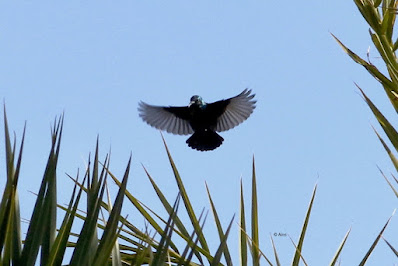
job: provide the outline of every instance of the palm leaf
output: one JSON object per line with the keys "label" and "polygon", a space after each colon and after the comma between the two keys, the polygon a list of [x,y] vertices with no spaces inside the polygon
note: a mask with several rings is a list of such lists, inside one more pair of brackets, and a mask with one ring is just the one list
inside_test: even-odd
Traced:
{"label": "palm leaf", "polygon": [[398,252],[387,240],[383,238],[383,239],[393,252],[398,258]]}
{"label": "palm leaf", "polygon": [[63,119],[63,115],[59,120],[54,122],[54,126],[52,130],[52,144],[48,160],[34,208],[25,241],[21,256],[21,260],[28,265],[34,265],[37,257],[40,246],[43,244],[43,249],[42,260],[47,261],[50,252],[51,246],[55,239],[56,205],[56,171],[62,131]]}
{"label": "palm leaf", "polygon": [[391,216],[387,221],[378,235],[365,255],[361,262],[360,261],[359,266],[361,266],[365,265],[366,262],[376,246],[378,242],[382,236],[383,233],[387,227],[391,219]]}
{"label": "palm leaf", "polygon": [[[124,176],[116,198],[109,217],[97,250],[97,252],[94,261],[94,265],[104,265],[108,258],[109,258],[113,248],[118,235],[117,228],[121,211],[128,178],[130,169],[131,161],[131,156],[130,156]],[[110,171],[106,169],[108,172]]]}
{"label": "palm leaf", "polygon": [[311,199],[307,212],[303,226],[301,232],[295,254],[292,265],[296,266],[300,264],[299,263],[301,257],[303,244],[306,232],[308,225],[311,212],[317,188],[317,185],[315,185],[312,195]]}
{"label": "palm leaf", "polygon": [[351,228],[350,228],[344,237],[343,240],[340,245],[332,260],[330,264],[330,266],[334,266],[336,264],[337,260],[338,259],[343,248],[349,235],[351,231]]}
{"label": "palm leaf", "polygon": [[241,178],[240,185],[240,214],[239,235],[239,248],[240,258],[240,265],[245,266],[247,266],[247,239],[246,234],[245,209],[244,205],[243,186],[242,180]]}
{"label": "palm leaf", "polygon": [[259,242],[258,221],[258,213],[257,192],[256,179],[255,164],[255,160],[253,155],[252,172],[252,213],[251,217],[252,241],[252,255],[253,265],[255,266],[260,265],[260,259]]}
{"label": "palm leaf", "polygon": [[233,216],[228,227],[226,231],[216,252],[213,259],[210,264],[212,266],[218,266],[220,263],[221,258],[223,253],[225,253],[226,244],[227,240],[232,224],[233,220],[234,220],[234,216]]}
{"label": "palm leaf", "polygon": [[[211,197],[209,189],[206,182],[206,188],[208,196],[210,203],[211,209],[213,213],[214,218],[218,232],[221,243],[225,237],[218,214],[213,201]],[[227,243],[225,243],[224,251],[224,255],[227,265],[232,266],[232,260],[229,251]]]}
{"label": "palm leaf", "polygon": [[271,234],[270,239],[271,237],[271,243],[273,248],[276,264],[277,266],[281,266],[278,255],[276,249],[272,236]]}
{"label": "palm leaf", "polygon": [[165,228],[163,231],[164,232],[162,236],[158,247],[153,260],[150,264],[154,266],[161,265],[166,261],[166,257],[168,253],[168,247],[171,241],[171,237],[173,232],[174,222],[178,210],[180,198],[180,194],[179,193],[173,207],[173,213],[170,215]]}
{"label": "palm leaf", "polygon": [[202,232],[201,231],[199,223],[197,219],[194,211],[185,188],[178,171],[172,158],[166,143],[164,139],[163,134],[162,137],[166,150],[169,160],[171,166],[182,198],[189,217],[194,229],[198,235],[199,237],[199,242],[201,243],[201,247],[206,251],[209,252],[209,248],[207,244],[207,242]]}

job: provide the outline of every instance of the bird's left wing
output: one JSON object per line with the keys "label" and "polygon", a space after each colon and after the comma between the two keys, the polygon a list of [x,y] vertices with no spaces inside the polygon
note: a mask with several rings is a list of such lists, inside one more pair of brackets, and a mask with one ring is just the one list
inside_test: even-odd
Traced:
{"label": "bird's left wing", "polygon": [[219,132],[226,131],[238,125],[247,119],[251,114],[255,108],[255,102],[257,101],[253,100],[255,94],[251,94],[251,90],[245,89],[243,92],[236,96],[228,99],[215,102],[208,105],[208,110],[212,113],[218,117],[216,126],[215,130]]}
{"label": "bird's left wing", "polygon": [[145,122],[154,127],[160,130],[164,130],[170,133],[181,135],[185,135],[192,134],[193,130],[189,123],[189,111],[187,107],[169,107],[155,106],[140,102],[138,107],[139,115]]}

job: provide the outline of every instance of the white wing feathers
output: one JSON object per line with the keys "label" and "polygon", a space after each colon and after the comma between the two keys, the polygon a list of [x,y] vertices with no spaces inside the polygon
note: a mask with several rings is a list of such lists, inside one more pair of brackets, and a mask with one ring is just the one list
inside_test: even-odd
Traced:
{"label": "white wing feathers", "polygon": [[[181,135],[188,135],[194,132],[188,121],[180,118],[172,112],[167,110],[171,107],[166,107],[156,106],[150,105],[140,101],[138,111],[139,111],[139,115],[145,122],[154,127],[160,130],[166,131],[170,133]],[[185,108],[183,107],[173,107],[176,109],[181,108]]]}
{"label": "white wing feathers", "polygon": [[245,89],[243,92],[238,95],[227,100],[229,102],[225,110],[222,114],[218,119],[216,127],[216,131],[220,132],[229,130],[233,128],[241,123],[247,119],[251,114],[255,108],[256,101],[252,99],[254,98],[255,94],[250,95],[252,90]]}

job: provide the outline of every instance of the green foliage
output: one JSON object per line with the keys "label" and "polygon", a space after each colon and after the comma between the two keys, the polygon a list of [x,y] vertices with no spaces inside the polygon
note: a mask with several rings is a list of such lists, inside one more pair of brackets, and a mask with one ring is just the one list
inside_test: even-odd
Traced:
{"label": "green foliage", "polygon": [[[99,157],[98,138],[93,162],[89,156],[89,164],[80,183],[78,173],[76,178],[71,177],[75,185],[70,198],[68,206],[57,205],[57,166],[60,149],[63,124],[63,116],[55,120],[51,132],[51,145],[50,152],[25,239],[22,240],[19,199],[17,190],[23,150],[25,133],[24,129],[20,146],[17,151],[16,140],[11,142],[5,108],[4,109],[6,183],[0,205],[0,265],[34,265],[38,262],[43,265],[61,265],[63,261],[69,260],[69,265],[202,265],[233,265],[233,255],[229,248],[229,236],[235,220],[233,216],[227,226],[223,227],[215,204],[206,183],[206,188],[209,205],[218,234],[219,244],[215,250],[210,250],[207,243],[214,240],[214,236],[205,235],[204,229],[208,211],[202,210],[199,215],[192,206],[188,191],[179,173],[165,141],[165,147],[178,189],[178,194],[172,205],[144,166],[144,171],[167,215],[163,217],[152,210],[133,195],[126,187],[130,170],[131,156],[128,161],[124,176],[119,180],[109,169],[109,156],[101,163]],[[382,86],[393,107],[398,111],[398,63],[394,52],[398,49],[398,40],[393,40],[393,30],[396,17],[398,2],[394,0],[353,0],[370,27],[370,37],[386,66],[387,75],[382,73],[375,65],[359,56],[349,49],[339,40],[333,36],[347,54],[357,63],[363,66]],[[240,187],[240,202],[238,226],[239,230],[239,255],[240,265],[260,265],[261,260],[270,265],[280,265],[280,256],[271,235],[272,253],[274,259],[270,259],[260,247],[260,228],[255,162],[253,156],[252,167],[250,204],[245,203],[243,184],[242,180]],[[292,246],[295,250],[291,265],[307,264],[303,254],[303,248],[317,189],[315,185],[297,243],[292,240]],[[398,132],[360,88],[364,99],[377,119],[396,152],[398,151]],[[135,207],[145,220],[146,224],[143,230],[121,214],[124,201]],[[390,218],[375,239],[359,264],[364,265],[381,239],[398,257],[398,251],[382,236],[390,222]],[[119,186],[115,202],[111,203],[109,192],[106,194],[108,176]],[[350,233],[351,228],[344,237],[329,265],[336,265]],[[375,131],[396,169],[398,170],[398,160],[383,138]],[[390,182],[381,170],[380,171],[398,198],[398,179],[393,175],[394,182]],[[76,219],[81,221],[82,225],[78,233],[72,232],[72,227]],[[57,206],[64,214],[61,224],[57,230]],[[73,249],[70,258],[64,258],[67,247]],[[80,199],[84,192],[88,201],[84,204]],[[189,217],[185,222],[180,215],[182,211]],[[77,210],[85,205],[85,212]],[[246,210],[250,210],[251,214],[247,215]]]}
{"label": "green foliage", "polygon": [[[398,63],[396,55],[396,51],[398,48],[398,39],[394,39],[394,30],[396,17],[398,10],[398,1],[394,0],[379,0],[375,1],[367,0],[354,0],[359,11],[370,27],[369,34],[375,48],[383,61],[387,73],[383,75],[382,71],[368,60],[363,59],[347,47],[336,37],[332,34],[334,38],[347,54],[357,63],[361,65],[380,83],[386,94],[393,108],[398,112]],[[398,132],[394,127],[358,85],[356,85],[359,89],[365,101],[378,121],[396,152],[398,151]],[[374,129],[375,133],[385,149],[396,170],[398,171],[398,162],[394,153],[378,132]],[[370,255],[380,239],[390,220],[389,219],[359,265],[364,265]],[[395,182],[393,185],[380,169],[381,174],[398,198],[397,185],[398,181],[393,174],[391,174]],[[385,239],[385,241],[394,253],[398,257],[396,250]]]}
{"label": "green foliage", "polygon": [[[4,109],[4,120],[7,168],[7,180],[0,207],[1,240],[0,244],[1,252],[1,265],[35,265],[39,259],[42,265],[61,265],[67,246],[74,246],[70,265],[106,265],[110,260],[110,256],[116,239],[119,234],[118,226],[121,209],[128,177],[129,163],[118,194],[113,207],[109,209],[109,215],[106,226],[103,230],[101,240],[96,237],[98,214],[101,207],[101,200],[105,185],[106,168],[104,167],[98,183],[94,178],[90,179],[89,170],[83,178],[92,184],[91,190],[92,196],[89,203],[88,214],[79,236],[77,243],[71,243],[67,241],[72,234],[71,230],[74,220],[77,216],[77,208],[84,188],[76,183],[68,207],[63,207],[65,214],[63,221],[58,231],[56,227],[57,213],[56,172],[62,134],[63,116],[55,120],[51,133],[51,147],[49,156],[26,235],[25,240],[22,242],[20,226],[21,222],[17,189],[23,149],[25,129],[23,135],[15,167],[14,162],[16,155],[16,141],[11,145],[7,119]],[[97,156],[93,165],[99,165]]]}
{"label": "green foliage", "polygon": [[[2,265],[12,264],[19,265],[33,265],[38,261],[44,265],[61,265],[64,260],[69,260],[69,265],[138,265],[146,264],[153,265],[202,265],[206,262],[210,265],[234,265],[228,246],[228,239],[235,220],[233,216],[228,224],[224,229],[209,188],[206,186],[210,207],[219,236],[219,246],[212,252],[207,245],[208,240],[214,242],[214,237],[204,235],[203,229],[207,215],[203,209],[198,217],[191,205],[188,193],[167,146],[164,141],[165,147],[179,192],[173,205],[169,202],[146,169],[144,170],[155,192],[168,215],[166,220],[133,196],[127,189],[127,182],[130,170],[131,158],[129,160],[123,177],[121,181],[110,172],[108,155],[101,164],[99,158],[98,139],[93,162],[90,158],[83,180],[79,183],[79,174],[74,178],[70,177],[75,185],[68,206],[56,205],[56,172],[62,134],[63,116],[55,121],[52,131],[52,142],[48,161],[24,242],[21,237],[17,184],[21,163],[25,131],[24,131],[18,157],[16,157],[15,141],[11,144],[6,115],[4,111],[7,170],[7,182],[0,207],[1,221],[1,257]],[[274,265],[260,248],[258,212],[258,203],[255,165],[253,157],[252,167],[251,216],[246,217],[243,193],[243,184],[241,184],[241,201],[239,225],[240,247],[239,256],[242,265],[247,265],[247,261],[251,257],[253,265],[259,265],[262,258],[270,265]],[[144,231],[140,230],[126,217],[121,216],[124,197],[140,212],[148,224]],[[298,265],[299,260],[305,261],[301,254],[304,238],[315,194],[314,190],[297,247],[293,265]],[[109,176],[120,187],[113,206],[109,199],[105,202],[106,181]],[[55,223],[57,215],[56,207],[64,211],[64,217],[58,231]],[[178,213],[184,210],[188,215],[192,229],[191,233],[187,228],[187,222],[183,222]],[[76,218],[83,222],[79,233],[72,233],[72,226]],[[87,194],[86,212],[78,211],[79,205],[84,204],[80,200],[83,192]],[[280,265],[278,253],[271,236],[275,264]],[[180,250],[175,243],[177,238],[186,243]],[[67,247],[72,249],[71,258],[64,258]],[[251,224],[251,236],[247,234],[246,224]],[[14,158],[18,161],[14,167]],[[72,242],[71,237],[77,238]],[[341,252],[341,246],[337,254]]]}

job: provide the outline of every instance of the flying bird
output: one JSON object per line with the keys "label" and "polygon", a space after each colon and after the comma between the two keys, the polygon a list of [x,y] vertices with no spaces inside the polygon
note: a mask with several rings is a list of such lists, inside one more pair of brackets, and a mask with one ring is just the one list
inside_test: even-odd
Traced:
{"label": "flying bird", "polygon": [[153,127],[175,134],[182,135],[186,135],[193,134],[186,141],[189,147],[201,151],[206,151],[213,150],[220,146],[224,140],[217,132],[226,131],[238,125],[247,119],[251,114],[255,108],[256,100],[253,100],[255,94],[251,94],[251,90],[246,89],[237,96],[231,98],[210,103],[205,103],[201,96],[195,95],[191,97],[189,105],[184,107],[162,106],[156,106],[150,105],[141,101],[138,108],[139,116],[147,123]]}

